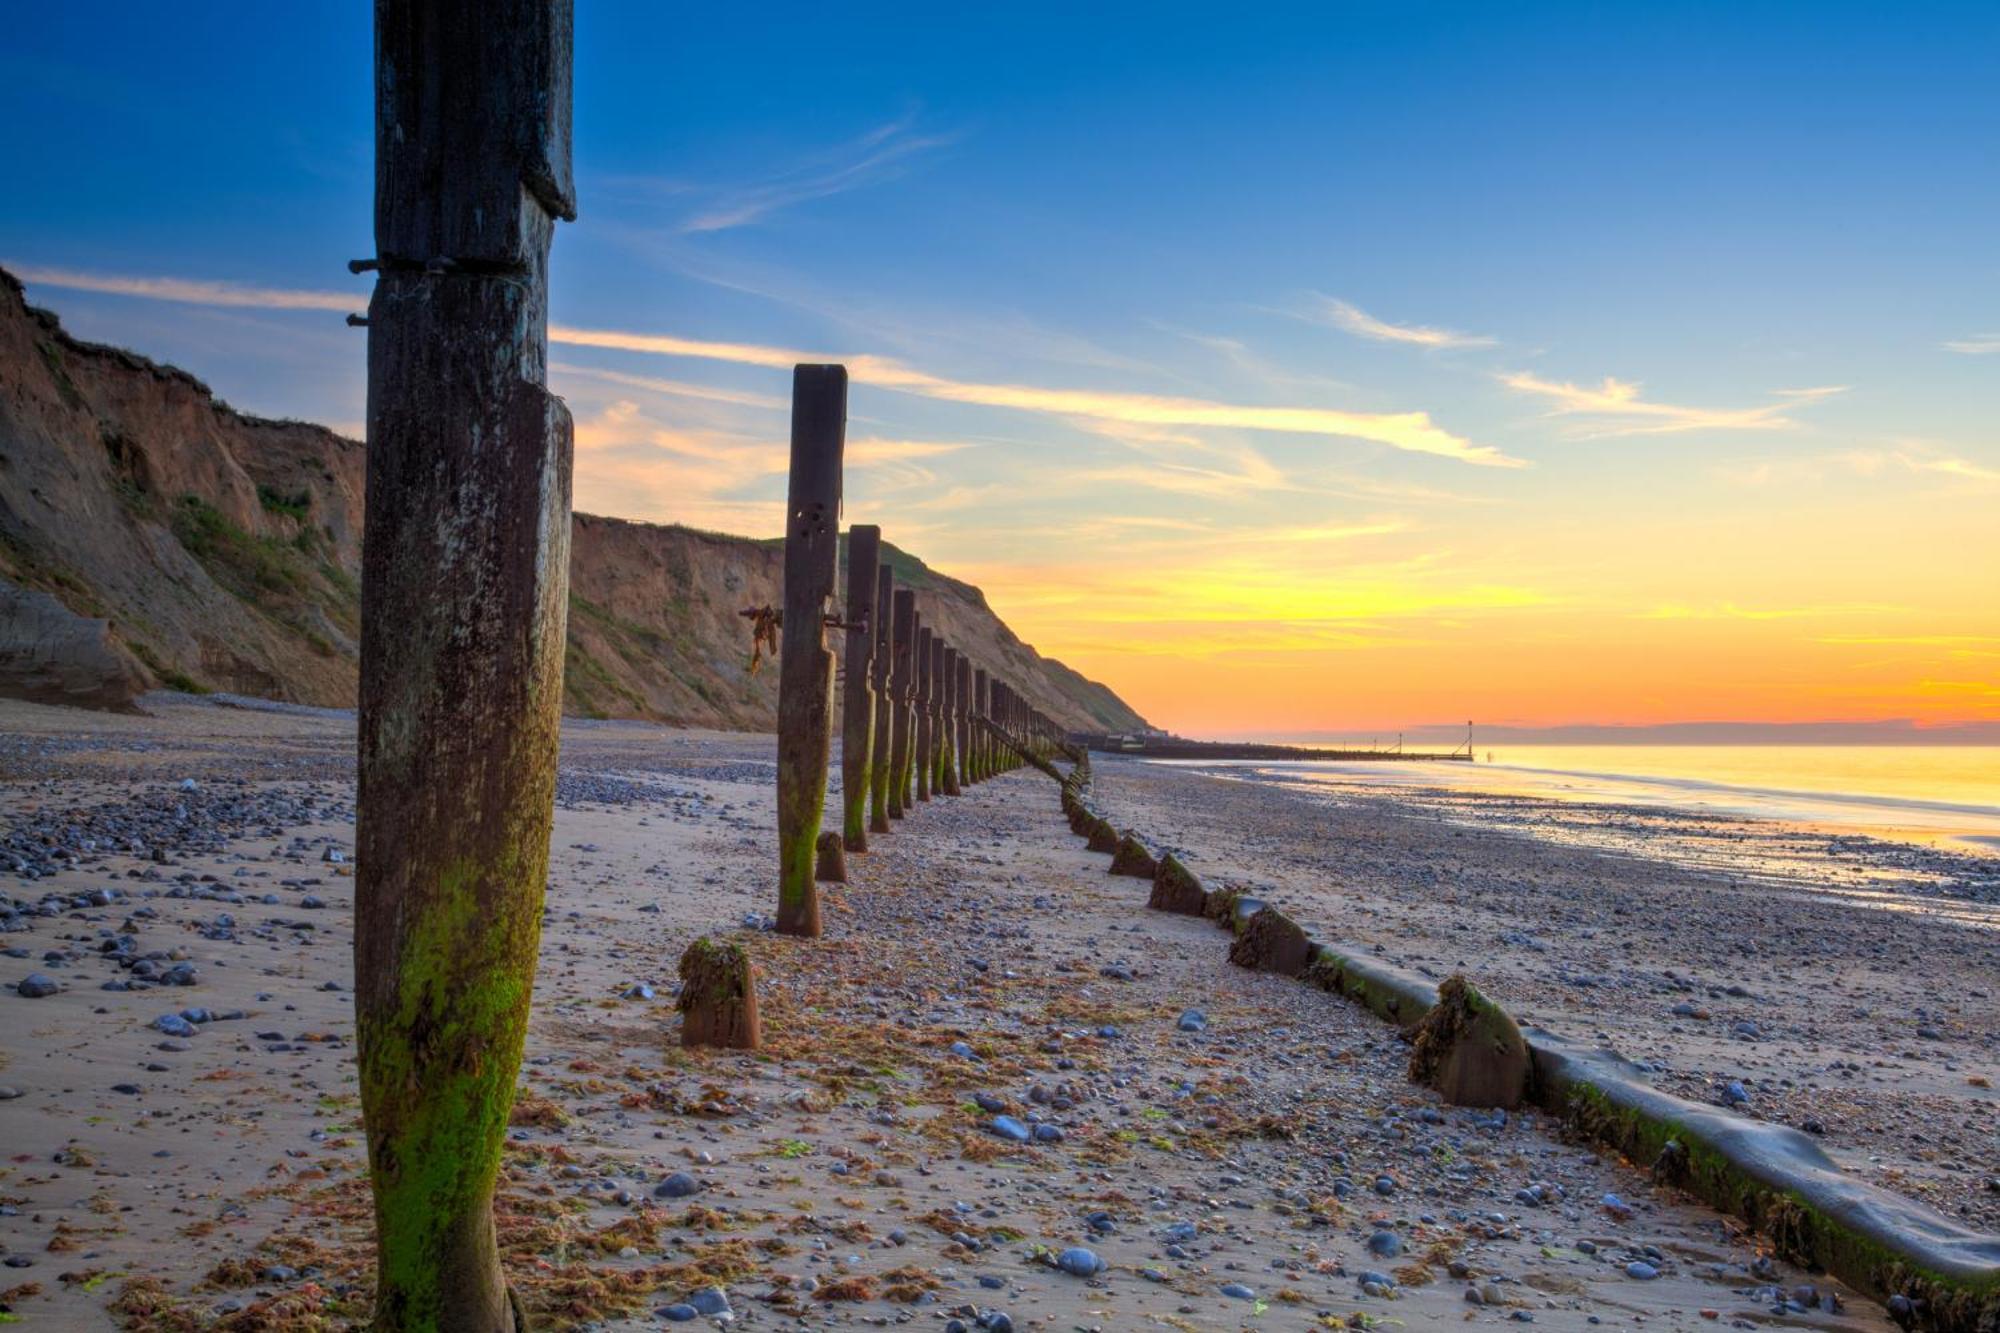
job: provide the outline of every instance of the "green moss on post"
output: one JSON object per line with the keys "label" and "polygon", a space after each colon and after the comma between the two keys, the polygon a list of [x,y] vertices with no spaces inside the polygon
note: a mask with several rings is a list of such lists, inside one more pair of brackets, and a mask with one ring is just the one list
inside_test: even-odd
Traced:
{"label": "green moss on post", "polygon": [[[369,307],[367,473],[361,616],[354,953],[357,1062],[376,1222],[375,1333],[512,1333],[522,1324],[499,1263],[491,1205],[525,1037],[548,863],[568,601],[571,435],[568,411],[545,390],[547,261],[556,220],[574,216],[569,167],[570,7],[566,0],[377,0],[375,251],[384,261]],[[458,262],[452,272],[427,272],[424,261],[444,255]]]}

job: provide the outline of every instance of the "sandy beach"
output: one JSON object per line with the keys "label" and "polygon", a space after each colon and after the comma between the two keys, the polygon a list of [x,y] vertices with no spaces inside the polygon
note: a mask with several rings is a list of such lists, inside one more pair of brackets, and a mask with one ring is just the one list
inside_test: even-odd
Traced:
{"label": "sandy beach", "polygon": [[[498,1220],[512,1281],[548,1327],[624,1329],[688,1322],[794,1326],[1237,1329],[1532,1321],[1550,1327],[1889,1326],[1873,1302],[1770,1259],[1743,1229],[1537,1122],[1445,1107],[1404,1080],[1405,1049],[1392,1029],[1332,997],[1224,962],[1224,945],[1203,923],[1144,912],[1145,884],[1111,877],[1066,829],[1047,778],[1026,769],[918,809],[831,890],[826,939],[806,944],[770,935],[771,738],[588,722],[567,728],[540,977]],[[8,916],[0,1187],[5,1309],[30,1328],[337,1328],[365,1309],[372,1259],[351,1046],[351,717],[335,712],[253,710],[155,696],[149,718],[0,704]],[[1535,1018],[1570,1019],[1551,959],[1530,949],[1472,951],[1454,928],[1497,939],[1504,902],[1441,886],[1461,858],[1521,885],[1523,919],[1599,973],[1641,948],[1613,927],[1642,890],[1587,862],[1568,872],[1614,889],[1602,925],[1571,901],[1561,922],[1529,896],[1538,849],[1515,838],[1456,838],[1374,811],[1303,837],[1306,809],[1196,775],[1105,763],[1102,799],[1177,832],[1207,872],[1252,877],[1435,970],[1458,960]],[[1837,1058],[1803,1004],[1709,999],[1714,962],[1685,963],[1709,1024],[1661,1018],[1668,998],[1642,986],[1597,1024],[1635,1054],[1743,1077],[1759,1114],[1818,1112],[1836,1143],[1894,1160],[1909,1187],[1974,1201],[1973,1145],[1952,1152],[1939,1114],[1990,1116],[1943,1064],[1980,1060],[1974,1033],[1838,1081],[1805,1068]],[[675,959],[702,932],[747,939],[759,958],[768,1049],[754,1056],[681,1052],[672,1004]],[[1868,1001],[1888,1025],[1892,976],[1855,961],[1840,1006]],[[1697,1037],[1752,1009],[1772,1036],[1752,1045]],[[1907,945],[1930,940],[1834,925],[1804,938]],[[1936,1001],[1955,1033],[1992,1010]],[[105,989],[183,965],[193,982]],[[14,991],[32,973],[61,987],[39,999]],[[1918,1160],[1918,1096],[1935,1155]],[[1741,972],[1763,994],[1777,960]]]}
{"label": "sandy beach", "polygon": [[1439,979],[1462,969],[1523,1023],[1614,1048],[1652,1068],[1656,1085],[1682,1096],[1806,1130],[1847,1170],[1991,1232],[2000,1224],[2000,917],[1993,861],[1767,821],[1418,789],[1316,791],[1307,784],[1245,780],[1243,770],[1199,770],[1101,758],[1094,768],[1100,805],[1176,850],[1209,882],[1245,884],[1337,937]]}

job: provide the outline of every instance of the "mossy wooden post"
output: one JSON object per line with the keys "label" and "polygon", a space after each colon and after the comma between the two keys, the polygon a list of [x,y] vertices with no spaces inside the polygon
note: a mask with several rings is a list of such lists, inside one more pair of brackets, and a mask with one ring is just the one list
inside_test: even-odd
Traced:
{"label": "mossy wooden post", "polygon": [[929,754],[929,768],[933,794],[945,794],[944,774],[945,756],[947,752],[947,736],[944,711],[946,688],[945,657],[947,646],[941,637],[933,636],[930,663],[931,696],[930,701],[931,723],[931,748]]}
{"label": "mossy wooden post", "polygon": [[841,833],[827,829],[819,835],[816,845],[815,879],[819,882],[845,883],[847,880],[844,837]]}
{"label": "mossy wooden post", "polygon": [[962,740],[959,734],[959,667],[961,659],[956,649],[946,644],[941,655],[940,750],[940,773],[942,789],[947,796],[959,796],[962,792],[958,769]]}
{"label": "mossy wooden post", "polygon": [[890,668],[894,641],[893,612],[894,577],[889,566],[879,565],[873,610],[874,627],[871,678],[875,702],[869,773],[870,832],[887,833],[890,827],[890,776],[892,768],[892,714],[896,706],[890,691]]}
{"label": "mossy wooden post", "polygon": [[867,850],[867,814],[876,704],[873,675],[875,604],[879,566],[880,527],[859,524],[848,531],[846,604],[843,617],[846,622],[842,746],[843,802],[843,837],[846,850],[860,852]]}
{"label": "mossy wooden post", "polygon": [[963,655],[958,661],[958,685],[952,689],[952,735],[958,738],[958,786],[970,787],[979,780],[972,777],[972,658]]}
{"label": "mossy wooden post", "polygon": [[928,802],[932,796],[930,788],[932,737],[932,717],[930,709],[930,697],[933,679],[930,668],[933,633],[930,627],[918,623],[913,657],[915,725],[915,736],[912,752],[916,802]]}
{"label": "mossy wooden post", "polygon": [[986,669],[974,667],[971,690],[971,716],[968,728],[972,757],[972,779],[976,782],[984,781],[988,774],[988,749],[990,740],[980,722],[987,716],[989,685]]}
{"label": "mossy wooden post", "polygon": [[681,1043],[683,1047],[711,1046],[733,1049],[757,1049],[761,1042],[761,1027],[755,992],[755,970],[748,954],[741,945],[733,942],[717,943],[703,936],[690,943],[679,961],[679,972],[683,985],[675,1007],[683,1016]]}
{"label": "mossy wooden post", "polygon": [[913,720],[911,705],[914,687],[914,649],[918,617],[915,610],[914,590],[899,587],[893,594],[893,611],[891,693],[894,698],[888,804],[890,818],[901,819],[907,812],[910,800],[910,762]]}
{"label": "mossy wooden post", "polygon": [[822,931],[814,870],[830,757],[833,658],[826,641],[826,617],[835,584],[848,373],[840,364],[795,366],[786,538],[778,720],[779,933],[816,938]]}
{"label": "mossy wooden post", "polygon": [[498,1257],[491,1204],[529,1016],[548,858],[563,673],[570,526],[571,426],[567,409],[546,391],[547,263],[556,220],[575,217],[570,161],[571,6],[564,0],[381,0],[375,5],[376,288],[370,303],[367,380],[368,429],[359,689],[355,987],[359,1080],[376,1217],[376,1332],[511,1333],[520,1319]]}

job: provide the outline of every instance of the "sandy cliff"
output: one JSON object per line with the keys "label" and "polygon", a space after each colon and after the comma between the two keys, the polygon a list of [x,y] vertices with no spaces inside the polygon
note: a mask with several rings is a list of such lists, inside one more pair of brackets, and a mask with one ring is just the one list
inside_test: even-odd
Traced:
{"label": "sandy cliff", "polygon": [[[255,418],[232,410],[192,376],[128,352],[70,339],[51,314],[26,305],[19,282],[0,269],[0,695],[120,708],[146,687],[231,691],[311,704],[350,706],[355,694],[365,447],[315,424]],[[740,729],[769,729],[775,716],[776,670],[747,674],[748,636],[739,608],[780,600],[781,550],[775,543],[581,514],[575,520],[567,690],[571,712]],[[1142,722],[1112,691],[1035,652],[994,615],[978,589],[930,570],[909,553],[888,549],[927,617],[961,647],[1015,681],[1052,718],[1082,730],[1126,730]]]}

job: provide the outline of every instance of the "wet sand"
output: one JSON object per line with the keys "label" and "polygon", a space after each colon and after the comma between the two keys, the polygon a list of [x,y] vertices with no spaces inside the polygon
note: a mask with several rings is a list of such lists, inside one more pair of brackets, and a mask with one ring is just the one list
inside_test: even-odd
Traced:
{"label": "wet sand", "polygon": [[[1203,923],[1144,912],[1145,884],[1114,877],[1068,833],[1047,778],[1024,770],[921,807],[829,890],[827,938],[805,944],[747,925],[773,909],[771,739],[588,723],[567,728],[541,970],[498,1217],[512,1281],[550,1327],[659,1328],[719,1286],[737,1325],[970,1327],[1121,1330],[1534,1323],[1557,1328],[1888,1327],[1873,1303],[1770,1260],[1741,1228],[1537,1121],[1447,1108],[1403,1079],[1406,1051],[1393,1030],[1338,999],[1225,964],[1225,941]],[[0,1299],[30,1328],[335,1328],[365,1310],[371,1253],[351,1040],[351,717],[174,702],[141,719],[1,705],[0,891],[25,908],[0,960],[0,1143]],[[1496,899],[1448,926],[1432,875],[1355,895],[1356,867],[1400,852],[1425,871],[1464,855],[1463,840],[1382,813],[1329,829],[1212,780],[1103,764],[1103,804],[1188,845],[1203,872],[1262,876],[1298,903],[1315,891],[1402,957],[1446,968],[1472,934],[1560,927],[1532,911],[1502,928]],[[760,960],[767,1049],[754,1056],[680,1051],[672,1002],[674,960],[702,932],[742,937]],[[1594,929],[1574,965],[1609,972],[1644,945],[1632,922]],[[154,952],[155,971],[190,964],[194,982],[107,992]],[[1552,965],[1532,951],[1514,984],[1532,996]],[[62,987],[43,999],[12,993],[34,971]],[[206,1009],[178,1038],[159,1020]],[[1016,1118],[1034,1141],[1011,1142],[998,1115]],[[1775,1061],[1789,1044],[1744,1048]]]}

